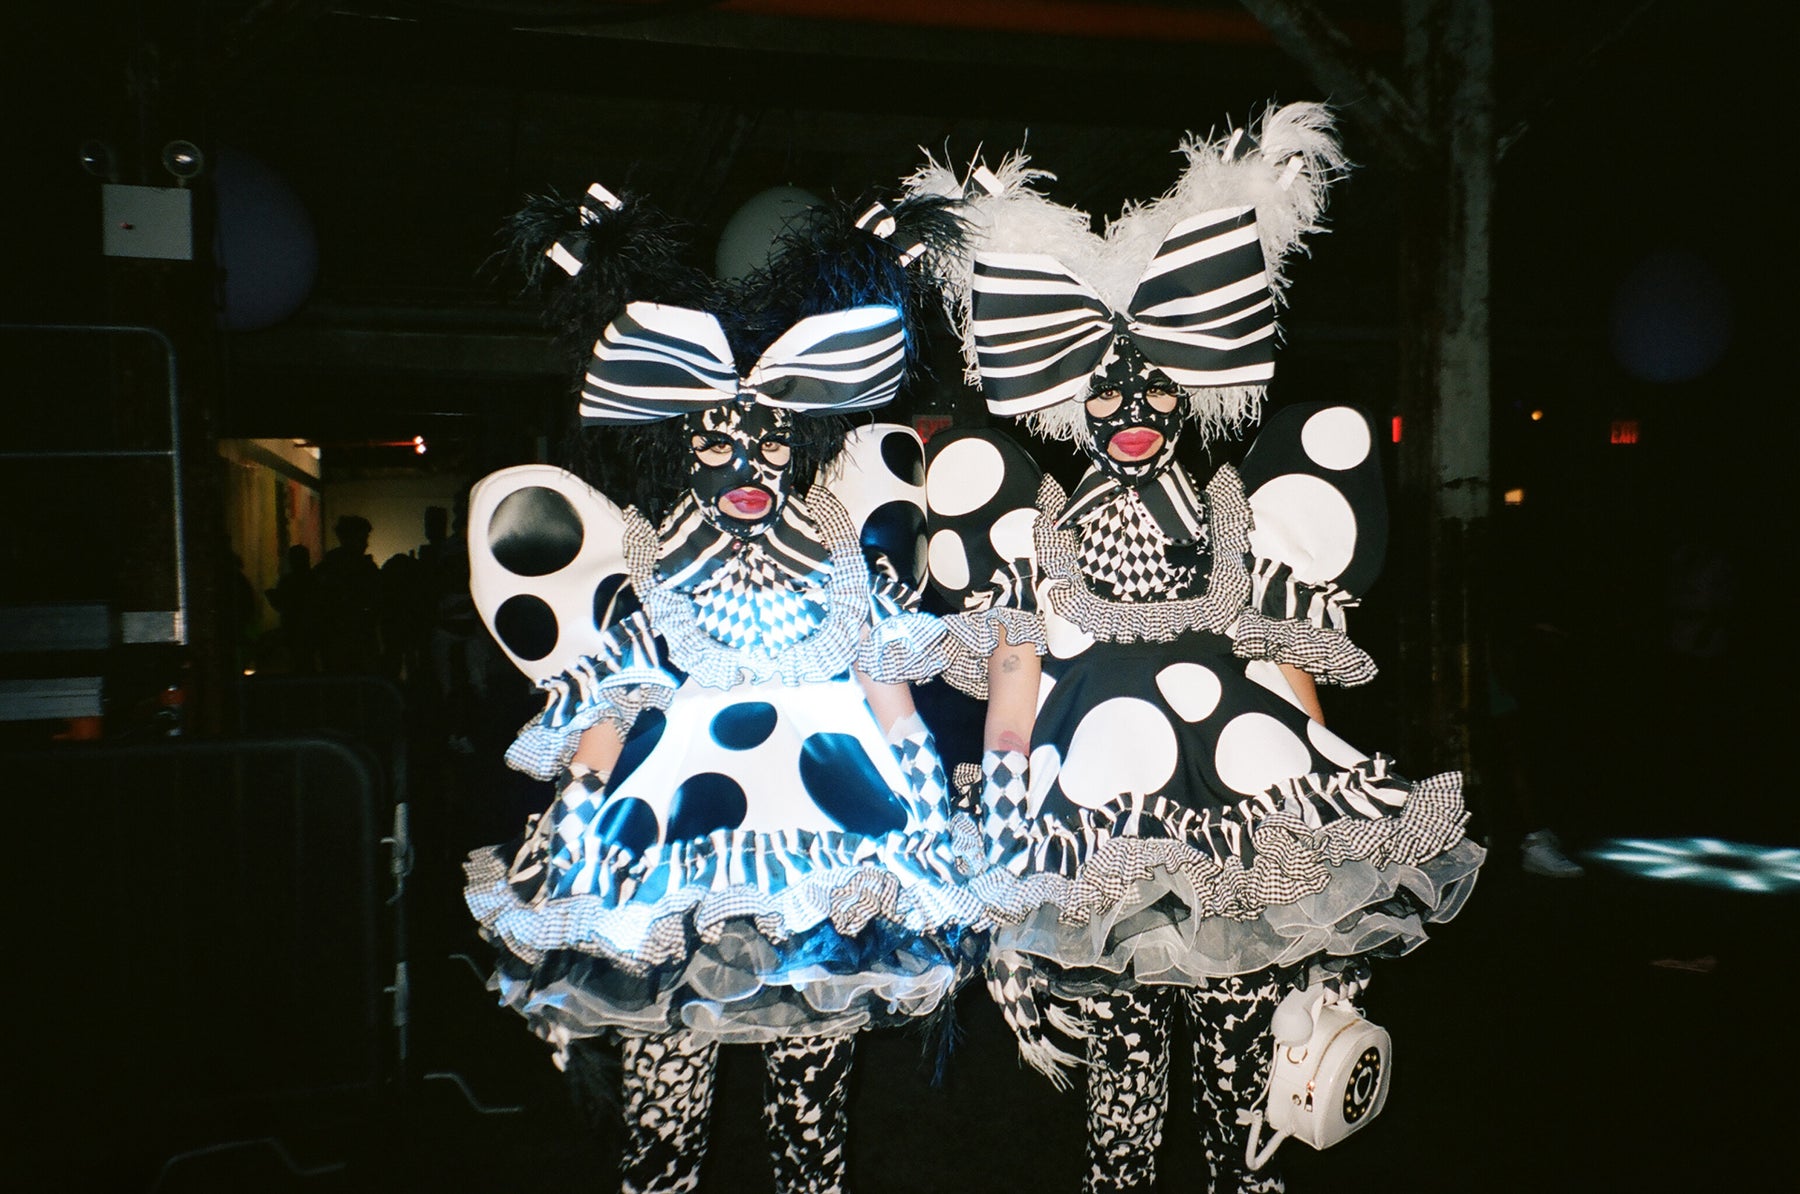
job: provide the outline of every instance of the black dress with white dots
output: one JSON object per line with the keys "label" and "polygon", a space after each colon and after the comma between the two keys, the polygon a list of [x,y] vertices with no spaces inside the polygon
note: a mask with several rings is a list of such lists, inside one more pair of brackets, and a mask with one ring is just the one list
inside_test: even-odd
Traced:
{"label": "black dress with white dots", "polygon": [[1361,751],[1306,714],[1277,664],[1297,665],[1323,683],[1358,684],[1374,677],[1373,662],[1344,635],[1345,612],[1379,570],[1386,539],[1378,459],[1367,416],[1344,405],[1307,404],[1275,414],[1238,471],[1226,465],[1200,488],[1176,465],[1137,489],[1090,471],[1068,496],[1001,433],[979,430],[935,438],[928,477],[933,583],[964,612],[951,617],[949,679],[982,696],[982,659],[1003,623],[1012,642],[1035,641],[1044,654],[1037,714],[1019,799],[988,807],[985,826],[995,855],[1021,877],[1022,905],[1001,909],[992,947],[1048,962],[1054,986],[1070,997],[1153,983],[1197,984],[1327,956],[1403,953],[1424,939],[1424,923],[1454,916],[1470,888],[1483,852],[1467,840],[1459,774],[1403,779],[1388,756]]}
{"label": "black dress with white dots", "polygon": [[[489,534],[473,551],[475,596],[503,646],[547,691],[546,711],[524,728],[508,757],[513,766],[558,783],[557,799],[514,842],[471,855],[465,897],[481,928],[500,946],[500,996],[551,1042],[608,1034],[647,1036],[685,1030],[701,1041],[752,1042],[837,1035],[937,1011],[976,962],[994,888],[973,821],[953,812],[931,735],[915,717],[883,735],[852,668],[887,682],[925,679],[943,667],[942,629],[906,583],[922,541],[922,460],[914,437],[910,468],[895,478],[893,431],[859,431],[835,490],[822,485],[786,502],[779,525],[753,540],[733,539],[698,518],[690,497],[655,528],[633,510],[620,511],[570,473],[533,465],[488,477],[471,498],[471,527]],[[607,781],[569,767],[579,733],[604,719],[619,729],[624,747]],[[541,605],[536,638],[517,635],[505,612]],[[529,504],[533,531],[507,515],[510,507]],[[864,551],[885,538],[872,572]]]}

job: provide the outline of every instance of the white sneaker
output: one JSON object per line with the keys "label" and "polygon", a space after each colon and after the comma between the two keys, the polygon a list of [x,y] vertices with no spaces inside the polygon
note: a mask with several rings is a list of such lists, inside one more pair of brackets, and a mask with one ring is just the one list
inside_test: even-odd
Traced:
{"label": "white sneaker", "polygon": [[1520,845],[1520,867],[1525,872],[1543,877],[1565,879],[1585,876],[1584,868],[1570,859],[1563,851],[1560,841],[1555,833],[1549,830],[1538,830],[1524,835]]}

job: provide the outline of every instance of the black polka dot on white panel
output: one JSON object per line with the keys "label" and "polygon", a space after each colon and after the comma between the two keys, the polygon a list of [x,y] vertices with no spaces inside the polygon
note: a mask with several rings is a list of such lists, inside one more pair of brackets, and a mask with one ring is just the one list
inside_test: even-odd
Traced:
{"label": "black polka dot on white panel", "polygon": [[849,832],[873,836],[904,830],[907,822],[906,806],[891,790],[854,735],[822,731],[808,736],[800,747],[799,772],[804,789],[817,807]]}
{"label": "black polka dot on white panel", "polygon": [[926,486],[930,562],[934,589],[955,608],[961,608],[963,596],[990,583],[998,572],[1033,555],[1032,534],[1036,518],[1035,499],[1042,471],[1019,444],[999,430],[962,428],[934,434],[927,453]]}
{"label": "black polka dot on white panel", "polygon": [[595,822],[594,834],[602,846],[617,846],[640,854],[659,840],[659,829],[656,816],[649,803],[634,797],[617,797],[607,802]]}
{"label": "black polka dot on white panel", "polygon": [[704,837],[716,830],[738,828],[743,823],[748,807],[745,790],[734,778],[718,772],[703,772],[684,779],[672,797],[668,817],[667,837],[672,841]]}
{"label": "black polka dot on white panel", "polygon": [[593,625],[596,629],[609,626],[641,609],[641,605],[629,583],[629,578],[620,572],[604,576],[595,588],[593,607]]}
{"label": "black polka dot on white panel", "polygon": [[722,748],[734,751],[751,750],[767,740],[776,727],[778,720],[778,713],[774,705],[763,701],[743,701],[728,706],[714,715],[710,725],[710,736]]}
{"label": "black polka dot on white panel", "polygon": [[569,565],[578,555],[583,539],[582,523],[572,504],[561,493],[541,486],[530,486],[513,491],[498,503],[486,525],[486,534],[493,557],[505,570],[521,576],[539,577],[551,574]]}
{"label": "black polka dot on white panel", "polygon": [[861,540],[863,546],[876,548],[885,555],[908,584],[916,587],[924,583],[927,568],[925,541],[926,518],[923,508],[910,500],[899,499],[884,503],[870,512],[862,527]]}
{"label": "black polka dot on white panel", "polygon": [[617,792],[628,778],[641,766],[661,740],[667,723],[664,713],[656,709],[645,709],[638,714],[608,778],[608,788]]}
{"label": "black polka dot on white panel", "polygon": [[555,647],[559,634],[556,616],[547,602],[531,594],[515,594],[500,605],[493,618],[493,629],[499,641],[512,654],[524,660],[542,660]]}
{"label": "black polka dot on white panel", "polygon": [[830,492],[844,507],[864,547],[883,553],[907,582],[916,587],[924,583],[926,565],[923,446],[913,429],[897,424],[874,424],[854,429],[846,441],[846,445],[826,483]]}
{"label": "black polka dot on white panel", "polygon": [[1297,578],[1315,584],[1333,582],[1357,596],[1365,593],[1382,571],[1387,537],[1386,497],[1374,425],[1360,408],[1340,403],[1302,403],[1283,407],[1268,416],[1240,467],[1252,510],[1251,548],[1254,553],[1290,564]]}
{"label": "black polka dot on white panel", "polygon": [[884,432],[880,439],[880,456],[889,471],[899,482],[911,487],[923,486],[925,468],[923,446],[916,434],[911,433],[908,429],[893,427]]}
{"label": "black polka dot on white panel", "polygon": [[524,465],[493,473],[477,484],[470,494],[470,586],[475,605],[498,643],[529,680],[540,682],[570,669],[581,656],[597,652],[604,628],[638,608],[623,580],[623,520],[617,508],[571,473],[546,465]]}

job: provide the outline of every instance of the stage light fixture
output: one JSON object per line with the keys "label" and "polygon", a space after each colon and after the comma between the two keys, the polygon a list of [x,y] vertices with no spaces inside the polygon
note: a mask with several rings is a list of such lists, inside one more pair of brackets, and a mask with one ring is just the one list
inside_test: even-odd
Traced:
{"label": "stage light fixture", "polygon": [[96,138],[83,141],[78,151],[79,161],[84,171],[91,176],[107,182],[116,182],[117,178],[116,154],[112,146],[106,142]]}
{"label": "stage light fixture", "polygon": [[161,162],[165,170],[183,186],[199,176],[205,169],[205,156],[197,146],[188,140],[176,139],[164,145],[161,156]]}

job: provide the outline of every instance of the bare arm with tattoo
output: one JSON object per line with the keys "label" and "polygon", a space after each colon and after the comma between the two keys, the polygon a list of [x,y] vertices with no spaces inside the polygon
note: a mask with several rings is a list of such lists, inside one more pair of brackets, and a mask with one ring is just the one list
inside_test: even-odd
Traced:
{"label": "bare arm with tattoo", "polygon": [[1014,645],[1009,642],[1002,629],[999,643],[987,662],[989,695],[984,733],[984,748],[1003,752],[1012,751],[1029,754],[1031,735],[1034,727],[1040,683],[1041,661],[1031,644]]}

